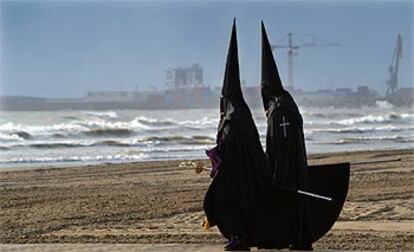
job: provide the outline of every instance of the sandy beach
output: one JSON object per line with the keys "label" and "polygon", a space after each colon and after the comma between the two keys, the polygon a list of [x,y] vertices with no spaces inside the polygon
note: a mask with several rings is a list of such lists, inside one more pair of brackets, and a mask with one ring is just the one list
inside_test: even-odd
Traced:
{"label": "sandy beach", "polygon": [[[207,173],[196,174],[191,170],[178,167],[181,161],[165,161],[116,164],[107,164],[78,167],[37,169],[21,171],[16,170],[0,172],[0,241],[4,250],[25,251],[39,249],[46,245],[25,245],[21,247],[14,247],[7,244],[40,243],[105,243],[109,251],[117,248],[113,243],[128,243],[131,249],[151,250],[155,247],[176,250],[182,244],[186,244],[188,251],[200,250],[204,247],[210,250],[219,249],[225,242],[215,227],[205,232],[200,226],[204,217],[202,209],[203,198],[210,180]],[[313,246],[318,250],[410,250],[414,248],[414,185],[414,150],[371,151],[347,152],[332,154],[320,154],[310,156],[310,164],[316,164],[367,160],[401,158],[401,161],[385,162],[365,164],[355,164],[351,166],[351,178],[349,194],[340,218],[331,231]],[[207,160],[202,160],[206,165],[210,165]],[[59,251],[64,247],[55,246]]]}

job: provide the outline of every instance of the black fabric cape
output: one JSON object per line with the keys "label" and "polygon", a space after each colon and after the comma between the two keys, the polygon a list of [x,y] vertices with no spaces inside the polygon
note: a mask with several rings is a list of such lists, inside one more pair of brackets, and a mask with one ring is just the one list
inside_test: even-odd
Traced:
{"label": "black fabric cape", "polygon": [[[303,123],[301,115],[297,111],[293,100],[288,93],[284,93],[271,101],[267,111],[268,127],[266,138],[266,157],[270,174],[273,182],[276,185],[296,190],[310,191],[307,185],[308,177],[308,170],[303,131]],[[312,224],[313,219],[311,217],[308,197],[300,196],[299,194],[280,191],[275,196],[278,205],[282,207],[277,216],[282,220],[278,223],[278,227],[286,232],[285,238],[289,240],[289,244],[310,244],[314,239]]]}
{"label": "black fabric cape", "polygon": [[234,24],[229,48],[220,104],[220,110],[222,114],[218,129],[217,142],[219,146],[221,162],[218,173],[215,174],[206,194],[204,202],[204,210],[211,227],[217,225],[221,233],[228,239],[235,234],[245,236],[249,246],[264,247],[276,240],[280,233],[277,227],[277,219],[275,214],[278,208],[274,204],[274,193],[275,189],[270,186],[266,170],[266,159],[259,139],[259,135],[250,111],[243,97],[240,84],[237,48],[236,29]]}
{"label": "black fabric cape", "polygon": [[286,239],[288,240],[275,242],[276,247],[285,246],[286,243],[296,245],[308,244],[314,242],[329,230],[336,220],[342,208],[348,188],[349,178],[349,164],[338,164],[334,165],[309,167],[307,163],[307,159],[303,129],[303,120],[298,108],[292,96],[283,88],[263,23],[262,24],[262,77],[261,88],[264,107],[266,111],[268,127],[266,138],[266,158],[268,165],[268,175],[275,186],[311,192],[334,198],[334,202],[328,202],[285,191],[276,193],[275,197],[280,208],[277,215],[280,220],[278,224],[279,229],[285,231],[283,237],[277,238],[281,240]]}
{"label": "black fabric cape", "polygon": [[221,145],[220,152],[221,163],[218,172],[214,177],[207,191],[204,202],[204,210],[211,227],[217,225],[222,234],[229,239],[232,234],[243,235],[249,237],[249,242],[254,243],[262,231],[257,224],[263,210],[262,201],[261,171],[258,167],[265,167],[265,157],[259,140],[259,136],[250,111],[242,95],[239,76],[236,30],[234,23],[231,38],[228,54],[220,104],[220,109],[222,116],[219,125],[217,137],[217,143]]}
{"label": "black fabric cape", "polygon": [[[259,135],[250,111],[243,97],[240,84],[237,48],[236,29],[234,23],[228,54],[220,104],[221,119],[218,128],[217,141],[219,153],[221,160],[218,171],[214,176],[205,196],[203,208],[211,227],[217,225],[221,233],[228,239],[234,234],[245,236],[249,246],[264,248],[285,248],[292,244],[305,240],[315,241],[329,230],[338,216],[346,196],[349,177],[349,164],[339,164],[323,166],[317,166],[307,169],[305,148],[303,138],[302,121],[299,111],[296,106],[292,106],[293,99],[281,100],[278,108],[276,100],[272,95],[268,96],[273,102],[267,103],[270,117],[277,121],[269,123],[268,136],[274,135],[279,136],[286,133],[279,131],[278,119],[291,124],[287,128],[287,134],[290,134],[289,141],[292,146],[288,153],[278,146],[278,141],[274,142],[274,151],[269,151],[273,143],[268,144],[268,154],[277,153],[274,159],[276,166],[268,164],[259,139]],[[299,188],[335,198],[334,204],[325,202],[319,199],[311,199],[306,196],[301,196],[291,190]],[[286,108],[284,113],[276,112],[282,108]],[[268,155],[268,161],[272,158]]]}

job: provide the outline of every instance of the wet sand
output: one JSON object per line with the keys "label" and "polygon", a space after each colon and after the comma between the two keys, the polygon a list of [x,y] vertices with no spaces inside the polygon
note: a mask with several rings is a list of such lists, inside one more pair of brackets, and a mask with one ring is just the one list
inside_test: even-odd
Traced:
{"label": "wet sand", "polygon": [[[20,251],[63,251],[67,248],[74,247],[82,248],[87,245],[67,245],[74,243],[111,243],[107,245],[88,245],[90,251],[118,250],[122,248],[134,250],[159,251],[209,251],[220,250],[225,241],[215,228],[205,231],[200,227],[204,216],[202,209],[202,201],[210,180],[207,173],[195,174],[193,170],[179,168],[180,161],[166,161],[117,164],[109,164],[79,167],[39,169],[21,171],[0,171],[0,236],[1,250]],[[414,150],[395,150],[391,151],[364,151],[314,155],[310,156],[310,163],[315,164],[401,157],[402,161],[352,165],[350,190],[341,216],[331,231],[313,246],[318,250],[412,250],[414,246],[414,165]],[[42,245],[7,245],[12,243],[37,243]],[[44,245],[44,243],[66,243],[63,245]],[[126,245],[116,245],[112,243],[129,243]],[[204,164],[209,165],[208,160],[203,160]]]}

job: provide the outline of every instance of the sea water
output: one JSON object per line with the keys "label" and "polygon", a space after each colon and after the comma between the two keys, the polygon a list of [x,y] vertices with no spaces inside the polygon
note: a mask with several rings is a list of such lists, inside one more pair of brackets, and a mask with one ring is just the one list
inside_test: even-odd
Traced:
{"label": "sea water", "polygon": [[[205,158],[205,150],[214,146],[219,114],[218,109],[190,109],[186,110],[124,110],[100,111],[0,111],[0,168],[10,167],[65,166],[69,165],[142,161]],[[414,148],[414,114],[412,108],[396,108],[388,104],[378,103],[377,106],[354,109],[342,108],[300,108],[304,121],[304,131],[308,153],[327,153],[345,151],[407,148]],[[255,122],[258,128],[263,146],[265,149],[266,120],[263,109],[252,109]]]}

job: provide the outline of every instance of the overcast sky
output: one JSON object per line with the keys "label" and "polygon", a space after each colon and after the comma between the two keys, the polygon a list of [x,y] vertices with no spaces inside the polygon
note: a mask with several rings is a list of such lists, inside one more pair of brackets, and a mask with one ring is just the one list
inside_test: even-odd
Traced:
{"label": "overcast sky", "polygon": [[[293,42],[300,46],[315,37],[318,43],[331,42],[339,43],[341,47],[301,47],[294,59],[294,82],[297,88],[312,90],[322,88],[355,87],[366,84],[383,92],[398,32],[403,36],[403,58],[400,77],[403,86],[413,86],[413,1],[285,1],[253,2],[189,1],[184,2],[170,1],[7,1],[1,0],[1,63],[0,94],[52,97],[78,97],[90,90],[134,90],[137,85],[139,90],[162,89],[166,69],[170,67],[187,66],[197,62],[203,66],[205,83],[214,86],[221,85],[232,20],[237,18],[241,75],[248,85],[257,85],[260,81],[260,19],[264,20],[272,43],[285,44],[288,31],[293,33]],[[285,49],[278,49],[275,54],[283,80],[287,80],[287,61]]]}

